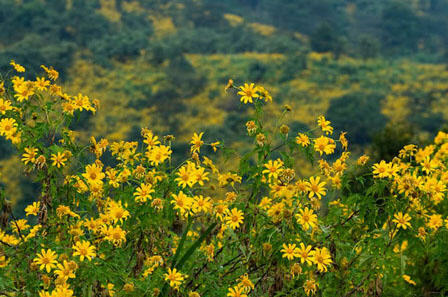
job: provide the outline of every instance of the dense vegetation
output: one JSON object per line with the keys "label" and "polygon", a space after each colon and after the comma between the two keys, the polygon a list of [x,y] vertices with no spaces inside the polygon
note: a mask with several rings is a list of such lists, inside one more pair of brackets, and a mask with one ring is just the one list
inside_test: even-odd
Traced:
{"label": "dense vegetation", "polygon": [[[82,115],[96,113],[101,102],[84,94],[70,95],[57,82],[59,74],[55,69],[42,65],[42,75],[28,81],[22,76],[26,68],[12,61],[13,76],[0,84],[0,137],[14,146],[24,167],[24,173],[41,188],[36,199],[23,207],[26,216],[22,219],[15,216],[6,192],[0,186],[0,293],[7,296],[67,297],[78,296],[186,296],[190,297],[211,296],[245,297],[250,296],[420,296],[444,295],[448,292],[446,247],[448,222],[447,192],[448,134],[440,131],[428,146],[405,145],[391,161],[372,162],[369,156],[351,157],[346,132],[337,132],[330,121],[320,115],[310,127],[294,128],[287,118],[293,109],[287,104],[277,111],[270,91],[259,84],[249,83],[239,85],[230,80],[221,92],[227,92],[237,106],[251,112],[241,130],[240,144],[234,149],[225,146],[225,140],[212,142],[204,132],[194,133],[184,151],[188,156],[178,161],[173,157],[175,138],[171,135],[160,137],[148,128],[142,128],[137,141],[110,140],[93,136],[85,145],[70,127]],[[306,177],[297,170],[305,165],[315,169],[312,176]],[[351,100],[341,99],[345,107]]]}
{"label": "dense vegetation", "polygon": [[447,50],[448,0],[64,0],[0,0],[0,295],[52,297],[91,296],[328,296],[443,296],[448,294],[447,242],[448,90]]}
{"label": "dense vegetation", "polygon": [[[158,133],[177,135],[175,158],[183,158],[182,150],[193,131],[204,130],[215,140],[225,137],[228,145],[238,145],[242,138],[239,127],[245,123],[246,111],[234,104],[234,98],[224,96],[221,89],[228,79],[233,78],[237,83],[252,81],[265,84],[279,100],[274,105],[290,104],[294,128],[309,128],[319,114],[328,114],[339,129],[348,131],[355,153],[367,152],[373,143],[372,156],[378,159],[390,159],[406,142],[425,143],[441,128],[448,115],[445,106],[448,74],[444,65],[448,1],[443,0],[397,1],[345,1],[327,0],[305,1],[268,0],[256,1],[209,1],[203,0],[155,1],[82,0],[76,1],[0,0],[0,71],[5,74],[10,72],[9,63],[12,59],[27,66],[27,75],[31,77],[40,72],[40,64],[53,65],[59,71],[63,83],[72,94],[83,91],[102,101],[99,116],[81,115],[71,126],[86,143],[91,133],[112,139],[136,140],[141,126],[149,127]],[[7,188],[13,200],[34,195],[37,188],[19,174],[18,160],[11,158],[14,150],[6,141],[0,141],[0,172],[16,168],[16,172],[6,175],[13,184]]]}

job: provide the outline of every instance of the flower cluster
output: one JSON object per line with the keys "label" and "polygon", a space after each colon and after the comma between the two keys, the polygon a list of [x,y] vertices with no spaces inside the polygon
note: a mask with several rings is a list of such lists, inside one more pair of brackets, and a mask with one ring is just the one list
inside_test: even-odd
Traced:
{"label": "flower cluster", "polygon": [[[85,95],[69,96],[57,84],[58,72],[50,67],[42,66],[46,76],[29,82],[19,75],[1,84],[5,87],[0,96],[0,135],[14,144],[21,155],[25,173],[40,185],[40,195],[24,209],[26,216],[19,219],[10,212],[4,192],[0,191],[2,206],[0,242],[0,289],[10,295],[51,297],[76,296],[265,296],[270,295],[298,296],[319,294],[376,295],[383,291],[390,293],[396,286],[425,286],[416,264],[425,262],[433,272],[444,268],[440,252],[445,244],[442,234],[448,226],[446,211],[448,134],[440,131],[433,144],[420,148],[414,145],[405,146],[391,162],[382,160],[370,167],[368,156],[363,155],[351,161],[346,133],[337,131],[324,116],[319,116],[314,128],[291,135],[289,126],[280,117],[278,125],[270,126],[264,122],[263,106],[273,100],[271,94],[263,87],[250,84],[235,86],[232,80],[225,89],[236,88],[243,103],[253,103],[256,113],[245,125],[250,144],[233,153],[231,165],[227,163],[224,147],[219,141],[208,141],[206,132],[194,133],[182,161],[174,162],[174,136],[160,137],[148,128],[142,128],[140,141],[112,141],[91,137],[88,144],[76,139],[76,132],[70,129],[71,121],[82,112],[95,112],[99,104]],[[311,174],[305,175],[299,168],[308,161],[314,166]],[[16,72],[23,73],[25,68],[11,61]]]}

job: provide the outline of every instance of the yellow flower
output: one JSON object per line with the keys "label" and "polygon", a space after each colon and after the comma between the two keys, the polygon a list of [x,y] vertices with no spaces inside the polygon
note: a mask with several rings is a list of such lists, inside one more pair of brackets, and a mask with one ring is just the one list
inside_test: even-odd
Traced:
{"label": "yellow flower", "polygon": [[230,227],[230,228],[234,230],[239,227],[241,223],[243,223],[244,216],[242,211],[237,209],[238,208],[234,208],[231,210],[227,210],[226,213],[225,222],[226,220],[226,225]]}
{"label": "yellow flower", "polygon": [[290,269],[290,273],[292,277],[293,278],[294,278],[302,273],[302,268],[299,263],[295,263],[291,265]]}
{"label": "yellow flower", "polygon": [[299,210],[300,214],[296,214],[297,221],[301,224],[304,231],[308,231],[310,227],[314,229],[317,225],[317,215],[313,213],[314,212],[307,207],[305,209],[301,209]]}
{"label": "yellow flower", "polygon": [[74,265],[70,263],[65,260],[64,259],[63,264],[59,263],[57,265],[57,270],[55,270],[55,274],[57,275],[59,279],[62,279],[66,281],[70,278],[75,278],[74,269],[72,268],[77,267],[76,262],[74,267],[72,266]]}
{"label": "yellow flower", "polygon": [[77,96],[73,97],[72,103],[74,106],[76,110],[83,111],[83,110],[92,111],[94,112],[95,110],[92,106],[90,102],[90,100],[88,96],[83,95],[79,93]]}
{"label": "yellow flower", "polygon": [[206,172],[205,173],[205,168],[201,167],[197,167],[197,168],[192,167],[192,178],[194,182],[194,183],[198,183],[199,185],[203,186],[205,181],[207,181],[210,179],[206,176],[210,173]]}
{"label": "yellow flower", "polygon": [[15,220],[10,223],[11,225],[11,227],[14,233],[19,233],[19,231],[22,232],[30,228],[30,225],[28,225],[28,221],[25,219],[18,219],[20,220]]}
{"label": "yellow flower", "polygon": [[135,197],[135,201],[140,202],[146,202],[147,200],[151,200],[152,198],[151,194],[155,192],[155,190],[153,189],[151,184],[147,184],[143,183],[135,190],[137,191],[133,194]]}
{"label": "yellow flower", "polygon": [[101,139],[98,143],[95,138],[95,137],[92,136],[90,139],[91,145],[90,150],[95,154],[97,158],[100,158],[107,148],[107,147],[109,144],[108,140],[106,139]]}
{"label": "yellow flower", "polygon": [[75,104],[71,101],[65,101],[67,102],[63,102],[62,105],[63,112],[70,115],[74,115],[73,114],[76,109],[76,108]]}
{"label": "yellow flower", "polygon": [[298,250],[298,249],[296,246],[296,244],[290,244],[286,245],[284,242],[283,247],[283,249],[281,249],[282,254],[283,252],[282,258],[287,258],[288,260],[292,260],[295,258],[299,257]]}
{"label": "yellow flower", "polygon": [[30,96],[34,95],[35,91],[35,87],[33,82],[29,81],[26,81],[16,88],[15,86],[16,95],[15,93],[14,97],[18,100],[16,101],[21,102],[25,100],[28,100]]}
{"label": "yellow flower", "polygon": [[339,135],[339,140],[341,143],[341,144],[345,151],[346,150],[348,149],[348,141],[346,137],[344,136],[348,133],[346,132],[341,132],[340,137]]}
{"label": "yellow flower", "polygon": [[404,216],[402,212],[398,212],[397,214],[394,214],[394,219],[391,221],[397,223],[397,227],[400,228],[407,229],[407,227],[411,227],[411,223],[409,222],[411,219],[411,217],[406,213],[405,212]]}
{"label": "yellow flower", "polygon": [[161,145],[159,146],[155,146],[148,150],[145,154],[148,160],[151,164],[152,166],[156,166],[162,163],[166,160],[170,158],[172,151],[169,146]]}
{"label": "yellow flower", "polygon": [[195,184],[195,179],[193,175],[194,168],[194,164],[189,162],[186,166],[182,166],[177,173],[176,173],[178,177],[174,180],[178,183],[178,185],[184,188],[187,186],[191,187]]}
{"label": "yellow flower", "polygon": [[80,256],[80,261],[83,262],[85,257],[86,258],[91,262],[92,258],[96,257],[96,247],[91,245],[90,242],[83,240],[84,241],[79,241],[75,243],[72,247],[74,251],[73,256]]}
{"label": "yellow flower", "polygon": [[310,264],[311,266],[312,262],[310,254],[312,247],[311,245],[305,246],[304,243],[300,243],[299,247],[297,251],[298,257],[299,257],[302,264],[306,262],[309,266]]}
{"label": "yellow flower", "polygon": [[187,276],[182,274],[183,273],[178,272],[176,268],[170,269],[172,268],[168,268],[168,273],[165,273],[164,276],[166,281],[169,281],[169,285],[177,289],[182,283]]}
{"label": "yellow flower", "polygon": [[263,98],[264,96],[265,102],[272,102],[272,97],[268,90],[266,90],[263,86],[259,86],[256,88],[258,88],[257,90],[260,94]]}
{"label": "yellow flower", "polygon": [[15,63],[15,61],[13,60],[11,60],[10,65],[12,65],[17,72],[25,72],[25,68],[19,64]]}
{"label": "yellow flower", "polygon": [[123,287],[123,291],[128,292],[133,292],[134,290],[134,284],[132,283],[126,283]]}
{"label": "yellow flower", "polygon": [[107,286],[107,290],[109,294],[109,296],[113,297],[114,296],[115,296],[114,284],[110,283],[108,283]]}
{"label": "yellow flower", "polygon": [[52,154],[50,159],[53,161],[52,165],[58,167],[56,168],[64,167],[67,160],[66,154],[65,153],[57,152],[57,154]]}
{"label": "yellow flower", "polygon": [[35,148],[24,148],[25,152],[22,156],[22,159],[21,159],[25,164],[25,165],[29,163],[35,163],[36,161],[37,154],[38,150]]}
{"label": "yellow flower", "polygon": [[211,198],[209,197],[205,197],[205,198],[201,195],[197,196],[194,196],[193,204],[192,208],[195,213],[199,213],[202,212],[207,213],[212,209],[212,205]]}
{"label": "yellow flower", "polygon": [[265,169],[261,172],[264,174],[268,174],[268,178],[272,178],[276,179],[281,171],[282,171],[281,167],[283,166],[283,161],[282,161],[279,159],[278,159],[274,161],[270,160],[263,166],[267,169]]}
{"label": "yellow flower", "polygon": [[8,137],[12,136],[17,130],[17,124],[14,118],[5,118],[1,120],[0,121],[0,135]]}
{"label": "yellow flower", "polygon": [[417,284],[411,279],[409,275],[403,274],[402,277],[406,282],[414,286]]}
{"label": "yellow flower", "polygon": [[229,291],[227,295],[229,297],[247,297],[247,294],[245,294],[244,289],[244,288],[237,286],[236,286],[232,288],[229,288]]}
{"label": "yellow flower", "polygon": [[328,137],[322,136],[320,136],[320,137],[314,140],[314,147],[315,151],[320,153],[321,156],[324,153],[328,155],[333,153],[336,147],[334,140]]}
{"label": "yellow flower", "polygon": [[318,124],[321,128],[323,132],[324,132],[328,135],[333,133],[333,127],[329,124],[331,124],[331,122],[326,120],[324,116],[319,116],[318,119]]}
{"label": "yellow flower", "polygon": [[249,121],[245,123],[246,127],[246,128],[249,135],[250,135],[256,132],[257,128],[257,127],[254,121]]}
{"label": "yellow flower", "polygon": [[308,279],[304,282],[304,286],[303,286],[306,294],[308,297],[310,293],[314,295],[315,294],[318,287],[318,283],[312,278],[309,279]]}
{"label": "yellow flower", "polygon": [[309,182],[306,182],[307,190],[309,193],[309,198],[310,198],[317,196],[320,200],[322,195],[326,195],[326,191],[325,187],[326,183],[324,182],[320,182],[320,177],[310,177]]}
{"label": "yellow flower", "polygon": [[50,81],[48,81],[43,77],[38,77],[36,78],[35,87],[40,91],[45,91],[48,87],[50,85]]}
{"label": "yellow flower", "polygon": [[58,79],[59,75],[58,71],[56,71],[51,65],[50,68],[45,67],[47,66],[41,65],[41,68],[43,68],[47,74],[50,79],[54,81]]}
{"label": "yellow flower", "polygon": [[200,152],[200,148],[204,143],[201,139],[204,133],[202,131],[199,135],[196,133],[194,133],[194,134],[191,141],[190,140],[191,148],[191,152]]}
{"label": "yellow flower", "polygon": [[73,290],[69,289],[68,286],[59,286],[52,292],[51,297],[72,297],[73,295]]}
{"label": "yellow flower", "polygon": [[249,292],[255,288],[254,284],[252,282],[249,278],[247,273],[241,276],[240,277],[238,286],[243,288],[246,292]]}
{"label": "yellow flower", "polygon": [[34,215],[37,216],[39,212],[40,208],[40,202],[34,202],[30,205],[29,205],[25,208],[26,216],[30,215]]}
{"label": "yellow flower", "polygon": [[46,159],[44,155],[41,155],[36,159],[35,164],[38,166],[36,167],[42,168],[44,167],[46,163]]}
{"label": "yellow flower", "polygon": [[210,144],[214,152],[216,152],[219,144],[221,143],[219,141],[215,141],[217,142],[214,142]]}
{"label": "yellow flower", "polygon": [[40,254],[36,255],[38,256],[32,261],[38,265],[40,265],[40,270],[44,270],[44,269],[49,273],[55,266],[56,268],[57,260],[57,256],[55,252],[50,249],[46,250],[42,249]]}
{"label": "yellow flower", "polygon": [[184,194],[182,190],[176,195],[177,194],[172,194],[172,196],[174,200],[170,203],[174,205],[174,210],[179,210],[180,214],[183,215],[189,212],[191,208],[193,203],[193,199]]}
{"label": "yellow flower", "polygon": [[273,200],[268,197],[263,197],[258,205],[261,209],[265,210],[269,208],[271,205],[272,201]]}
{"label": "yellow flower", "polygon": [[11,101],[0,98],[0,114],[4,115],[8,111],[13,109],[11,105]]}
{"label": "yellow flower", "polygon": [[361,166],[366,164],[369,159],[369,156],[365,155],[363,155],[359,157],[357,161],[357,164]]}
{"label": "yellow flower", "polygon": [[317,265],[319,272],[326,272],[327,270],[327,266],[331,264],[333,261],[331,260],[331,256],[329,251],[326,247],[320,248],[322,249],[317,248],[314,250],[310,252],[312,262]]}
{"label": "yellow flower", "polygon": [[253,103],[253,98],[258,98],[259,96],[260,95],[256,93],[258,90],[258,88],[254,86],[254,83],[251,83],[249,86],[246,82],[243,87],[242,85],[240,88],[242,90],[238,92],[238,96],[239,95],[243,96],[239,99],[245,104],[249,103]]}
{"label": "yellow flower", "polygon": [[105,176],[106,175],[102,172],[102,168],[100,167],[96,164],[86,165],[86,171],[82,176],[87,179],[88,183],[91,184],[97,184],[102,182],[102,180]]}
{"label": "yellow flower", "polygon": [[120,246],[122,243],[126,241],[126,231],[125,231],[119,226],[109,226],[105,228],[104,228],[103,232],[105,236],[105,239],[111,242],[116,246]]}
{"label": "yellow flower", "polygon": [[300,133],[298,133],[298,136],[296,138],[296,143],[303,146],[303,147],[307,147],[310,143],[310,139],[309,138],[306,134]]}
{"label": "yellow flower", "polygon": [[39,290],[39,297],[52,297],[52,296],[49,292],[41,290],[40,292]]}
{"label": "yellow flower", "polygon": [[443,225],[443,220],[441,215],[439,214],[434,214],[429,217],[429,220],[426,225],[430,228],[436,230]]}
{"label": "yellow flower", "polygon": [[118,202],[112,201],[108,204],[107,213],[113,222],[122,222],[122,221],[127,219],[130,215],[129,211],[126,210],[122,205],[121,201]]}
{"label": "yellow flower", "polygon": [[390,173],[390,164],[386,163],[384,160],[380,160],[382,161],[373,165],[373,173],[375,178],[386,178],[391,176]]}

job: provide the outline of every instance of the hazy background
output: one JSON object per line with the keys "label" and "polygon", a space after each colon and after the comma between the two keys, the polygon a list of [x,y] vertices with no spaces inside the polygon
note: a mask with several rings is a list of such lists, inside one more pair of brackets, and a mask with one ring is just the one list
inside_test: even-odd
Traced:
{"label": "hazy background", "polygon": [[[314,126],[318,115],[325,114],[338,131],[347,131],[353,153],[374,152],[373,158],[390,159],[402,145],[410,142],[425,143],[440,129],[444,129],[448,113],[448,72],[445,67],[448,60],[448,0],[219,0],[180,0],[176,1],[126,0],[0,0],[0,71],[3,77],[12,75],[9,63],[12,58],[26,67],[29,78],[42,74],[40,64],[53,65],[62,74],[60,83],[69,94],[82,93],[101,101],[101,108],[96,116],[83,115],[73,127],[86,142],[90,135],[111,140],[135,140],[139,138],[141,127],[148,127],[161,135],[175,134],[174,150],[178,159],[187,151],[187,143],[193,131],[205,131],[206,141],[225,140],[226,145],[237,146],[242,143],[248,108],[241,105],[234,94],[225,94],[224,87],[229,77],[239,84],[250,81],[262,84],[272,92],[275,104],[268,108],[274,116],[284,103],[293,107],[289,117],[292,132],[302,131]],[[33,198],[40,191],[22,177],[18,158],[13,156],[13,148],[6,142],[0,139],[0,168],[11,198],[22,203]]]}

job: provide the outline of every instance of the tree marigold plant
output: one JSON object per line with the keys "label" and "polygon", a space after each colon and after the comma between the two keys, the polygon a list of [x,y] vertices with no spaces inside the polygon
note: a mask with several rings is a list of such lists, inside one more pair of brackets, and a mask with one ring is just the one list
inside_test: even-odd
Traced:
{"label": "tree marigold plant", "polygon": [[[24,210],[24,217],[17,217],[11,209],[10,201],[1,187],[0,244],[0,295],[53,297],[88,296],[312,296],[405,296],[429,296],[434,293],[446,294],[448,286],[447,226],[448,134],[439,131],[432,144],[422,147],[406,145],[394,159],[371,164],[367,155],[351,159],[347,134],[336,130],[324,116],[319,116],[314,127],[307,131],[291,131],[286,120],[291,108],[287,105],[277,118],[271,119],[263,107],[274,100],[268,90],[253,83],[238,84],[230,80],[225,91],[236,98],[235,102],[253,110],[246,124],[247,143],[235,150],[224,147],[225,139],[209,141],[205,132],[194,133],[184,160],[177,163],[172,160],[174,136],[158,137],[150,129],[142,128],[140,141],[110,141],[92,136],[89,144],[78,139],[71,125],[84,113],[96,113],[100,103],[83,94],[69,95],[57,84],[58,72],[51,67],[42,66],[43,74],[34,80],[27,80],[25,67],[11,61],[14,76],[5,78],[0,96],[0,135],[14,145],[27,175],[38,185],[39,194]],[[300,169],[304,160],[313,166],[313,175],[304,175]]]}

